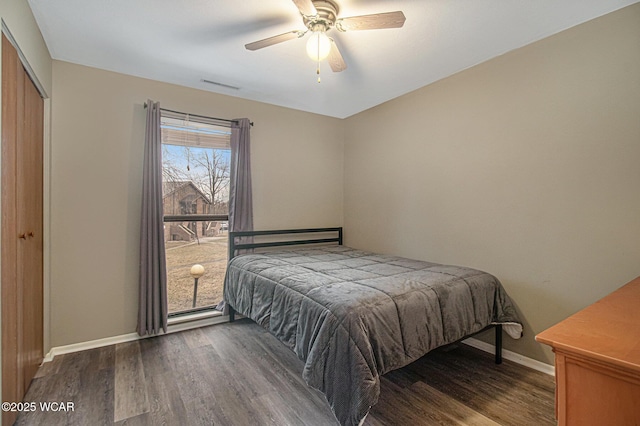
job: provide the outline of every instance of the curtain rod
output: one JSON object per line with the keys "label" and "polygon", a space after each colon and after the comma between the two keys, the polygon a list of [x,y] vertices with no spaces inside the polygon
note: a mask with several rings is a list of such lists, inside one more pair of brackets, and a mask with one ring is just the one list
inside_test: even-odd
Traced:
{"label": "curtain rod", "polygon": [[[201,115],[188,113],[162,108],[159,109],[162,111],[169,112],[179,114],[183,114],[194,117],[209,119],[227,122],[230,123],[236,123],[237,125],[238,121],[236,120],[232,120],[212,117]],[[144,102],[144,108],[147,108],[147,104],[148,103]],[[254,123],[251,121],[249,123],[253,128]]]}

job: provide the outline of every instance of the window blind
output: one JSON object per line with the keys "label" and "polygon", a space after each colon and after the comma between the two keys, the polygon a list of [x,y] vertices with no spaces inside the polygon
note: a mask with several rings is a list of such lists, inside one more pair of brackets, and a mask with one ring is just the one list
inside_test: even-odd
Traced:
{"label": "window blind", "polygon": [[194,117],[184,114],[162,111],[161,126],[162,143],[172,145],[198,147],[220,149],[230,149],[230,143],[231,131],[229,127],[222,126],[214,119],[208,119],[204,117]]}

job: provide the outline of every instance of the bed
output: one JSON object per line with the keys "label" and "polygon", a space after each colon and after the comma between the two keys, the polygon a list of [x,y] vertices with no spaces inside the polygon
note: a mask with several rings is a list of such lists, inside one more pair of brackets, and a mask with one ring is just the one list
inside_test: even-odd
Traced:
{"label": "bed", "polygon": [[[496,331],[496,363],[501,363],[502,329],[515,339],[522,335],[522,327],[512,303],[497,278],[485,272],[470,268],[425,262],[353,249],[342,245],[342,227],[286,230],[240,232],[230,233],[229,260],[224,286],[224,295],[232,322],[237,312],[260,324],[294,351],[304,363],[303,377],[307,384],[324,393],[338,421],[343,425],[359,425],[379,398],[381,375],[409,364],[435,348],[452,343],[493,327]],[[241,250],[270,247],[269,252],[235,255]],[[316,235],[330,237],[290,240],[292,234],[301,236]],[[280,237],[280,241],[255,242],[254,238],[272,238],[276,235]]]}

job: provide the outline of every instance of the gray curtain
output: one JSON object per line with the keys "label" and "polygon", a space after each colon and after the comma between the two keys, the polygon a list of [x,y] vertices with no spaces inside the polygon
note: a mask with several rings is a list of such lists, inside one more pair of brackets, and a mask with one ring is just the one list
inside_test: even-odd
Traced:
{"label": "gray curtain", "polygon": [[139,302],[139,309],[137,331],[139,335],[156,334],[162,330],[166,332],[168,308],[167,299],[167,284],[164,234],[162,188],[162,167],[160,121],[160,104],[147,100],[147,108],[143,174],[143,184],[140,249]]}
{"label": "gray curtain", "polygon": [[[231,156],[230,179],[229,210],[229,231],[249,231],[253,229],[252,187],[251,180],[250,147],[250,121],[246,118],[234,120],[231,127]],[[225,315],[229,315],[229,308],[224,299],[217,307]],[[243,238],[236,241],[244,243],[248,242],[252,239]]]}
{"label": "gray curtain", "polygon": [[251,177],[250,150],[250,121],[246,118],[233,120],[231,131],[231,153],[229,211],[229,227],[230,231],[248,231],[253,230],[252,190]]}

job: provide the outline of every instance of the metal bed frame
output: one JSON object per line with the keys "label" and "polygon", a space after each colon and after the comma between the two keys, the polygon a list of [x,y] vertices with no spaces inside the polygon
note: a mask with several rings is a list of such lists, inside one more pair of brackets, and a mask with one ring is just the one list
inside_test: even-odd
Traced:
{"label": "metal bed frame", "polygon": [[[251,249],[300,245],[336,243],[343,246],[343,227],[330,227],[328,228],[317,228],[274,230],[252,231],[235,231],[229,232],[229,239],[228,258],[230,262],[237,255],[239,250],[247,250]],[[253,242],[252,237],[259,236],[293,235],[316,234],[314,233],[331,234],[338,236],[327,238],[297,239],[278,241]],[[502,324],[492,324],[477,332],[463,338],[460,341],[493,328],[495,329],[495,364],[502,364]],[[235,321],[235,311],[233,307],[228,305],[230,322]],[[236,242],[236,238],[243,238],[251,239],[251,242]]]}

